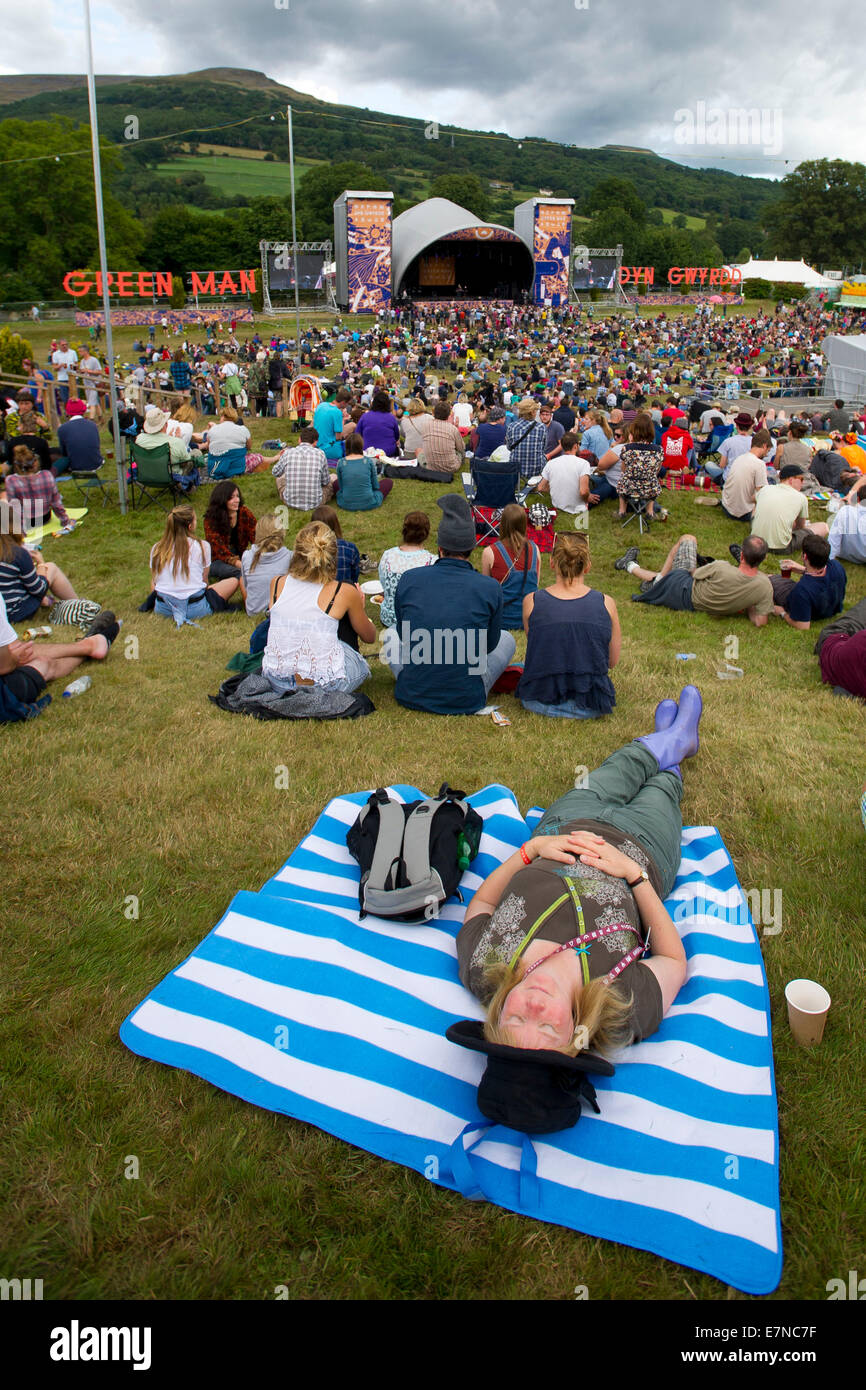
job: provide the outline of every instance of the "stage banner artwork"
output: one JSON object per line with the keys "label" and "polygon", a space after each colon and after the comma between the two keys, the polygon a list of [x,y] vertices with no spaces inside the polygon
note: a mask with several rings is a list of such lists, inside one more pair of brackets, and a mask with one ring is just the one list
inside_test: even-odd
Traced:
{"label": "stage banner artwork", "polygon": [[454,256],[431,253],[421,257],[419,269],[419,285],[426,287],[454,287],[456,279],[456,262]]}
{"label": "stage banner artwork", "polygon": [[530,248],[535,268],[533,294],[534,302],[556,308],[568,303],[573,199],[532,198],[515,208],[514,217],[515,230]]}
{"label": "stage banner artwork", "polygon": [[859,309],[866,309],[866,282],[856,281],[844,281],[841,285],[841,294],[838,302],[841,307],[849,307]]}
{"label": "stage banner artwork", "polygon": [[335,247],[337,270],[337,303],[353,313],[376,313],[389,307],[391,299],[392,255],[392,193],[346,191],[335,201]]}

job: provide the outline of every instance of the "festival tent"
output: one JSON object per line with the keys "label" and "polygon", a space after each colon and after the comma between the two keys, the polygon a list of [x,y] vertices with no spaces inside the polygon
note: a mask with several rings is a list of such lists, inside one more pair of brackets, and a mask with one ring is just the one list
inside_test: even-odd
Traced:
{"label": "festival tent", "polygon": [[799,284],[809,289],[839,289],[839,282],[822,275],[803,261],[757,260],[751,259],[747,262],[736,267],[741,273],[743,281],[754,279],[764,279],[773,283]]}
{"label": "festival tent", "polygon": [[827,363],[824,392],[829,397],[846,401],[866,401],[866,333],[851,335],[830,335],[822,342],[822,350]]}

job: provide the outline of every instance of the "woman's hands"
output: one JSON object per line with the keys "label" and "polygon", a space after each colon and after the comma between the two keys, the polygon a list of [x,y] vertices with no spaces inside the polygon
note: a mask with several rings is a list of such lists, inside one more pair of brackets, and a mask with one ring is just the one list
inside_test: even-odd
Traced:
{"label": "woman's hands", "polygon": [[630,879],[641,872],[641,866],[601,837],[588,831],[580,831],[558,836],[536,836],[529,843],[528,852],[534,857],[541,857],[563,863],[572,864],[578,861],[601,870],[614,877]]}

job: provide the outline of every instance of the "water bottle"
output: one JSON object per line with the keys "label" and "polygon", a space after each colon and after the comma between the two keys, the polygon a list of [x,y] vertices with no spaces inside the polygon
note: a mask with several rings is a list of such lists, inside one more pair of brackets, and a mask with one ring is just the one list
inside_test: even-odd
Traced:
{"label": "water bottle", "polygon": [[92,678],[88,675],[84,675],[74,681],[63,690],[63,698],[71,698],[88,690],[92,684]]}

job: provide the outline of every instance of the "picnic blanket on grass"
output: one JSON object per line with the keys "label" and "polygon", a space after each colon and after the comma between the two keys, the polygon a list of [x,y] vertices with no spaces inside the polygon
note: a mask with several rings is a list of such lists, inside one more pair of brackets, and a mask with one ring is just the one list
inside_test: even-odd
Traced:
{"label": "picnic blanket on grass", "polygon": [[[358,868],[346,849],[345,834],[370,793],[361,791],[332,800],[287,862],[259,893],[240,892],[213,931],[124,1021],[119,1037],[136,1054],[189,1071],[242,1099],[311,1124],[466,1196],[483,1197],[509,1210],[656,1253],[753,1294],[771,1293],[781,1276],[777,1117],[767,987],[757,937],[729,855],[717,831],[709,826],[684,829],[680,870],[667,905],[679,927],[688,959],[688,979],[656,1035],[615,1057],[616,1075],[594,1078],[602,1114],[585,1111],[574,1129],[533,1139],[485,1122],[475,1102],[485,1059],[448,1042],[444,1032],[455,1019],[482,1016],[482,1007],[458,980],[455,938],[466,906],[454,895],[430,924],[410,926],[358,915]],[[537,807],[524,819],[510,790],[494,784],[468,798],[485,822],[479,855],[463,876],[460,890],[467,901],[487,875],[523,842],[542,813]],[[400,801],[424,796],[413,787],[389,788]]]}
{"label": "picnic blanket on grass", "polygon": [[[40,526],[31,528],[25,535],[25,541],[29,546],[39,546],[45,538],[61,528],[63,524],[58,516],[52,511],[47,522]],[[71,521],[78,523],[87,515],[88,508],[65,508],[66,512]]]}

